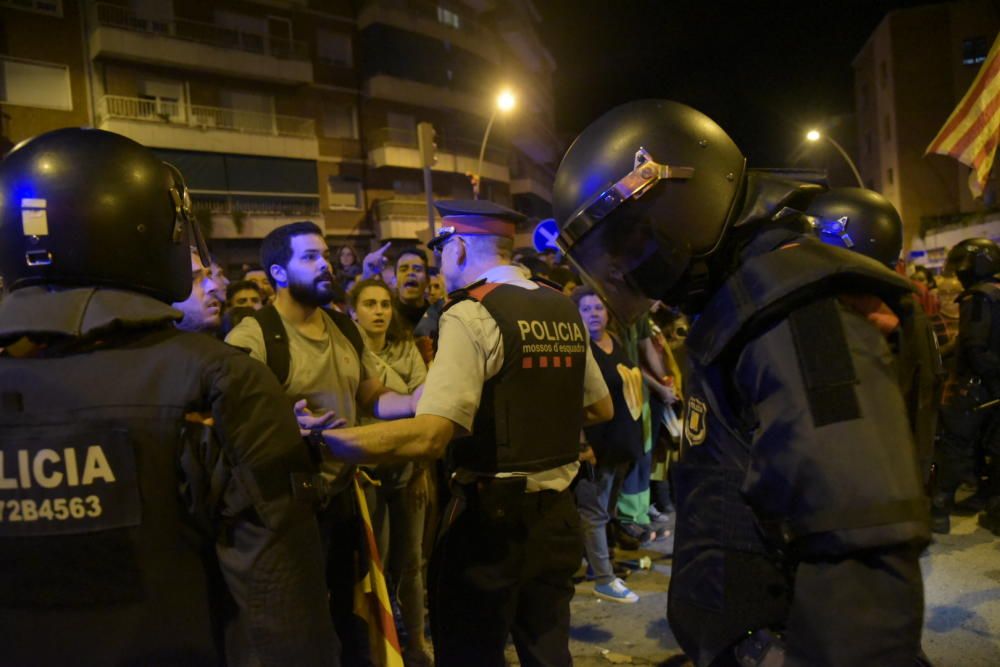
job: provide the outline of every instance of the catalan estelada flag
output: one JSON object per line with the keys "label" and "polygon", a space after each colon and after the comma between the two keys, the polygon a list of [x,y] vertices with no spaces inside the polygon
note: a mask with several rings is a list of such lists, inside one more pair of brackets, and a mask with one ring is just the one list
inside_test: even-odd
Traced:
{"label": "catalan estelada flag", "polygon": [[368,635],[372,662],[380,667],[404,667],[399,639],[397,634],[382,565],[377,546],[364,492],[358,478],[358,472],[353,482],[364,533],[364,548],[367,553],[367,570],[362,579],[356,583],[354,590],[354,613],[366,621],[368,628]]}
{"label": "catalan estelada flag", "polygon": [[926,150],[925,154],[935,153],[950,156],[973,169],[969,179],[969,186],[974,196],[980,197],[989,178],[996,152],[1000,127],[1000,54],[1000,37],[998,37],[969,89]]}

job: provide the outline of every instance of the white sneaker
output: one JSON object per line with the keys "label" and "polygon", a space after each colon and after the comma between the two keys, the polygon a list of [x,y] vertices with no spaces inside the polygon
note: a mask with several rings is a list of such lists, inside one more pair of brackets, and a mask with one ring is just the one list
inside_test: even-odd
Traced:
{"label": "white sneaker", "polygon": [[616,578],[610,582],[605,584],[596,584],[594,588],[594,593],[597,597],[611,601],[622,603],[635,603],[639,601],[639,596],[625,586],[624,582],[620,578]]}

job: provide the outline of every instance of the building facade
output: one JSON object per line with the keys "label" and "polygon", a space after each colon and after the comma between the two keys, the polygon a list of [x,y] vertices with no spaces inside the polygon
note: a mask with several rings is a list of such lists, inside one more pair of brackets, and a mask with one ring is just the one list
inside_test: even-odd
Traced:
{"label": "building facade", "polygon": [[968,187],[969,168],[946,156],[923,154],[969,87],[1000,30],[1000,10],[989,0],[966,0],[893,11],[883,19],[854,60],[856,113],[858,130],[857,163],[866,186],[884,194],[896,206],[904,222],[904,251],[915,251],[917,260],[939,266],[946,248],[926,248],[923,239],[930,232],[949,225],[959,226],[981,222],[995,204],[995,178],[982,201],[974,201]]}
{"label": "building facade", "polygon": [[470,197],[484,130],[493,114],[496,91],[504,85],[514,90],[519,104],[509,118],[496,117],[482,163],[482,196],[520,209],[536,220],[550,215],[552,178],[561,151],[553,132],[551,77],[555,65],[534,31],[539,18],[529,0],[367,0],[359,3],[348,0],[0,0],[2,31],[4,137],[13,143],[55,127],[88,125],[122,134],[150,147],[185,173],[199,219],[212,236],[214,248],[229,265],[255,262],[260,239],[273,228],[292,220],[311,219],[323,228],[332,243],[350,243],[364,250],[377,239],[413,243],[429,223],[416,135],[416,124],[430,121],[437,132],[437,159],[431,174],[435,197]]}

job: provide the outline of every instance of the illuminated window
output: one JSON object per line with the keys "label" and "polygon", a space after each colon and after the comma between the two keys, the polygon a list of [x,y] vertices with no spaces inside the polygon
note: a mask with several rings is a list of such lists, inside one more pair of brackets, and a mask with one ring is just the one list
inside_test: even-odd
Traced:
{"label": "illuminated window", "polygon": [[458,14],[443,7],[439,6],[437,8],[437,18],[439,22],[457,29],[461,28],[461,22]]}

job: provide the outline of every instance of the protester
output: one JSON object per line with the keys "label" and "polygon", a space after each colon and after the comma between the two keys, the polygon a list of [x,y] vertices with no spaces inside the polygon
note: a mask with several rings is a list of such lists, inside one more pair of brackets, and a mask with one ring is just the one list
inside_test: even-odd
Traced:
{"label": "protester", "polygon": [[185,331],[209,333],[217,331],[221,325],[222,303],[218,295],[225,292],[210,268],[205,267],[196,248],[192,248],[190,254],[192,285],[190,293],[184,301],[171,304],[184,315],[176,324],[177,328]]}
{"label": "protester", "polygon": [[[407,462],[396,464],[381,464],[374,469],[379,484],[375,490],[375,502],[371,510],[372,519],[379,550],[396,591],[408,640],[403,655],[407,667],[419,667],[431,664],[427,641],[424,635],[425,618],[423,545],[425,518],[429,494],[428,468],[425,462]],[[392,294],[383,282],[373,279],[357,282],[349,297],[351,312],[363,335],[366,347],[376,356],[378,376],[386,388],[401,394],[412,394],[426,379],[426,366],[418,351],[406,326],[394,311]],[[375,423],[376,418],[363,418],[360,423]]]}
{"label": "protester", "polygon": [[621,485],[627,471],[643,453],[641,385],[641,373],[625,354],[621,344],[608,331],[608,315],[603,302],[590,287],[577,287],[571,295],[590,334],[591,351],[606,383],[613,401],[614,415],[611,421],[584,428],[583,471],[574,489],[583,526],[586,556],[595,582],[594,595],[613,602],[632,603],[639,601],[639,596],[629,589],[615,573],[607,539],[607,529],[611,516],[615,514]]}
{"label": "protester", "polygon": [[396,310],[401,317],[400,323],[408,327],[411,332],[420,321],[430,304],[426,294],[428,284],[427,263],[426,253],[420,248],[407,248],[398,255],[395,266],[396,293],[398,301]]}
{"label": "protester", "polygon": [[257,310],[263,307],[263,294],[259,286],[254,282],[250,280],[243,280],[230,283],[226,290],[226,304],[227,308],[241,307],[247,307]]}
{"label": "protester", "polygon": [[[324,308],[334,296],[336,286],[326,242],[319,227],[308,221],[286,224],[271,231],[262,242],[261,260],[276,291],[274,303],[239,323],[225,341],[249,351],[252,357],[269,365],[295,406],[301,427],[310,432],[325,426],[353,426],[362,412],[374,413],[383,419],[411,415],[418,398],[389,392],[380,382],[375,360],[365,349],[359,331],[347,315]],[[369,630],[354,614],[354,585],[358,576],[357,565],[365,559],[364,544],[359,542],[360,528],[353,469],[325,457],[321,467],[329,490],[320,520],[328,556],[327,571],[331,613],[343,647],[342,658],[345,664],[365,664],[371,659],[367,638]]]}
{"label": "protester", "polygon": [[346,245],[338,250],[336,272],[337,276],[342,284],[346,284],[347,282],[356,278],[362,273],[362,268],[358,262],[356,253],[353,247]]}
{"label": "protester", "polygon": [[257,284],[261,291],[263,298],[263,305],[267,305],[271,304],[274,298],[274,289],[270,282],[266,271],[258,266],[251,266],[244,271],[243,280],[249,280]]}

